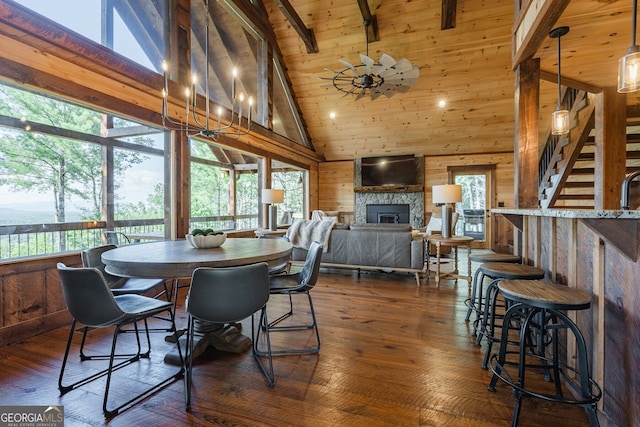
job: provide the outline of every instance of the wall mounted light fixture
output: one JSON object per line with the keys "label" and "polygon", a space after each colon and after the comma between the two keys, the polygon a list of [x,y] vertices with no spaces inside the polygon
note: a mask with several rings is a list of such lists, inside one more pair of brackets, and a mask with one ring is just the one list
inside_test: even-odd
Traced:
{"label": "wall mounted light fixture", "polygon": [[569,111],[562,108],[561,79],[561,46],[560,39],[569,32],[569,27],[565,26],[554,28],[549,34],[550,38],[558,38],[558,80],[557,84],[558,94],[558,102],[555,110],[553,114],[552,125],[552,135],[564,135],[569,133],[570,129],[570,124]]}

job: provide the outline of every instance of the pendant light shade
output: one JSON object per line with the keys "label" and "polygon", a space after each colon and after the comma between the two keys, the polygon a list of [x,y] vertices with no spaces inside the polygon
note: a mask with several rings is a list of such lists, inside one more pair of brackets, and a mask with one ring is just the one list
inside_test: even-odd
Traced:
{"label": "pendant light shade", "polygon": [[560,38],[569,32],[569,27],[564,26],[553,29],[549,34],[550,38],[558,38],[558,80],[557,84],[558,94],[558,102],[552,118],[552,135],[564,135],[569,133],[570,129],[570,122],[569,111],[566,109],[562,109],[561,78],[561,49]]}
{"label": "pendant light shade", "polygon": [[634,92],[640,90],[640,48],[636,43],[636,30],[637,8],[637,0],[633,0],[632,33],[632,43],[627,52],[619,61],[618,74],[618,92],[625,93]]}
{"label": "pendant light shade", "polygon": [[569,111],[567,110],[557,110],[553,112],[552,135],[561,135],[569,133],[570,128]]}

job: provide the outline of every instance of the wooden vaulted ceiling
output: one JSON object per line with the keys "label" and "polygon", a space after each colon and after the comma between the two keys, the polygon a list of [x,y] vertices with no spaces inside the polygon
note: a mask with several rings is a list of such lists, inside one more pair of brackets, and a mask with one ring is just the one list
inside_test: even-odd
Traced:
{"label": "wooden vaulted ceiling", "polygon": [[[515,8],[527,6],[527,0],[254,0],[232,0],[236,3],[259,4],[255,15],[263,19],[262,27],[272,32],[294,93],[314,149],[327,160],[342,160],[381,154],[421,154],[429,156],[468,156],[478,153],[505,153],[514,150],[514,58],[512,40]],[[567,81],[595,90],[616,85],[617,62],[631,44],[631,0],[537,0],[537,6],[558,10],[556,22],[534,23],[543,30],[538,40],[526,41],[534,47],[528,54],[540,59],[542,74],[540,101],[540,132],[546,132],[556,101],[557,43],[544,34],[553,26],[566,25],[572,29],[562,40],[562,75]],[[368,8],[377,31],[369,36],[369,56],[377,60],[384,52],[397,59],[406,58],[421,69],[418,83],[406,92],[372,100],[367,97],[357,100],[332,88],[322,87],[321,77],[329,77],[342,67],[339,58],[355,64],[366,48],[363,20]],[[158,45],[161,15],[157,2],[152,0],[139,7],[126,0],[113,0],[113,5],[151,54],[152,62],[162,61],[164,47]],[[212,28],[212,35],[235,52],[255,49],[240,26],[221,21]],[[251,163],[256,160],[216,147],[215,154],[222,163]],[[228,61],[228,52],[216,50],[216,62]],[[638,104],[637,95],[628,95],[628,104]],[[216,14],[217,1],[211,0],[212,13]],[[227,85],[220,85],[215,92],[223,94]],[[440,100],[446,100],[445,108],[437,107]],[[244,56],[250,61],[256,56],[252,53]],[[195,52],[202,46],[193,45]]]}
{"label": "wooden vaulted ceiling", "polygon": [[[340,69],[339,58],[358,63],[358,55],[366,50],[360,0],[293,0],[289,2],[313,35],[318,48],[318,53],[308,53],[305,44],[285,15],[277,13],[279,0],[264,0],[315,147],[329,160],[350,159],[372,154],[424,154],[430,156],[464,155],[512,151],[514,146],[514,64],[512,41],[515,7],[526,8],[527,0],[430,0],[420,1],[394,0],[368,0],[368,5],[377,22],[379,39],[369,44],[370,56],[377,60],[383,52],[396,58],[405,57],[420,68],[419,83],[405,93],[372,101],[366,98],[356,101],[331,88],[322,88],[317,77],[332,75],[324,68]],[[540,132],[547,131],[556,102],[557,42],[547,36],[548,30],[563,24],[572,29],[562,40],[562,76],[568,82],[593,90],[616,85],[617,62],[631,44],[632,1],[628,0],[548,0],[535,2],[537,7],[558,12],[557,22],[535,22],[542,32],[541,40],[526,41],[534,46],[531,55],[540,59],[542,74],[540,101]],[[638,104],[636,95],[628,95],[628,104]],[[440,109],[437,105],[440,99],[447,100],[447,107]],[[329,118],[329,112],[335,112],[336,119]]]}

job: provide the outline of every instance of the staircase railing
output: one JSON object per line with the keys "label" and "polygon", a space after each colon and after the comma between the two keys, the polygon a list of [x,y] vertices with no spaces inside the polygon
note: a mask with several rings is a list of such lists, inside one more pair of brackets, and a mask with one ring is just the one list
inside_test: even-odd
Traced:
{"label": "staircase railing", "polygon": [[[569,108],[572,132],[567,136],[552,135],[549,129],[545,140],[545,144],[540,154],[538,169],[539,206],[543,208],[549,207],[557,198],[562,186],[566,181],[566,177],[570,172],[576,159],[586,140],[585,136],[593,125],[593,106],[584,113],[582,112],[589,105],[587,92],[564,86],[562,93],[563,99],[561,103]],[[582,123],[578,120],[580,116]],[[586,117],[582,118],[585,113]]]}

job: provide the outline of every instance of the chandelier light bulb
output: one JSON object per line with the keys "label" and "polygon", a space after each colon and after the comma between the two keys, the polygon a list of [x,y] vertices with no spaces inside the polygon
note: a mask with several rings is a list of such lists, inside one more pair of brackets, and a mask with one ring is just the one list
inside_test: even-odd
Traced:
{"label": "chandelier light bulb", "polygon": [[[243,111],[244,93],[240,93],[239,100],[235,99],[238,71],[237,67],[232,67],[230,117],[227,124],[221,124],[223,109],[219,104],[216,110],[217,118],[215,125],[210,118],[210,94],[209,71],[211,63],[209,56],[209,40],[210,36],[209,27],[210,16],[209,11],[209,1],[205,0],[204,4],[206,12],[204,19],[205,28],[203,52],[205,57],[204,64],[204,75],[202,83],[203,97],[198,96],[198,78],[196,73],[192,71],[190,84],[185,87],[185,108],[184,121],[174,119],[169,115],[168,62],[164,59],[161,64],[164,82],[162,90],[162,123],[165,128],[183,131],[189,137],[198,137],[210,139],[216,141],[223,135],[234,138],[249,134],[251,125],[252,106],[254,101],[253,97],[248,97],[249,109],[246,119],[246,127],[243,127]],[[204,98],[204,106],[198,105],[203,102],[198,98]]]}

